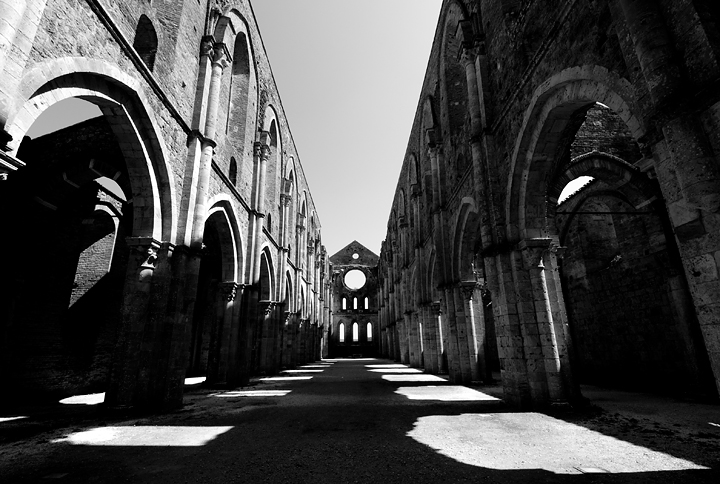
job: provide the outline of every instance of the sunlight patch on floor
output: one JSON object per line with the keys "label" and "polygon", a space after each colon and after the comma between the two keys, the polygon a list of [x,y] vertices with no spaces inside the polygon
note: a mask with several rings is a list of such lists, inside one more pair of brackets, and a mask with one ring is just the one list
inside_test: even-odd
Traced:
{"label": "sunlight patch on floor", "polygon": [[427,374],[404,374],[392,375],[386,374],[381,377],[385,380],[392,382],[446,382],[448,381],[438,376]]}
{"label": "sunlight patch on floor", "polygon": [[208,396],[224,398],[245,397],[277,397],[284,396],[290,393],[292,390],[250,390],[246,391],[231,391],[220,393],[212,394]]}
{"label": "sunlight patch on floor", "polygon": [[456,386],[432,386],[410,387],[400,387],[394,392],[404,396],[411,400],[457,401],[499,401],[501,400],[484,393],[462,386]]}
{"label": "sunlight patch on floor", "polygon": [[177,426],[110,426],[72,433],[64,438],[53,440],[52,443],[69,443],[73,445],[114,446],[142,446],[165,447],[191,447],[204,445],[233,428],[232,426],[205,427]]}
{"label": "sunlight patch on floor", "polygon": [[371,364],[369,365],[365,365],[366,368],[408,368],[408,366],[407,365],[399,364]]}
{"label": "sunlight patch on floor", "polygon": [[16,416],[12,417],[0,417],[0,423],[6,422],[23,419],[27,419],[29,417],[25,416]]}
{"label": "sunlight patch on floor", "polygon": [[296,369],[294,370],[285,370],[280,373],[284,373],[291,374],[296,373],[319,373],[325,371],[321,369]]}
{"label": "sunlight patch on floor", "polygon": [[105,392],[99,393],[82,395],[78,395],[66,398],[59,401],[59,403],[63,404],[78,405],[96,405],[104,402],[105,396]]}
{"label": "sunlight patch on floor", "polygon": [[580,426],[537,413],[493,413],[489,414],[465,414],[454,416],[428,416],[419,418],[407,435],[418,442],[426,445],[443,455],[465,464],[500,470],[541,469],[559,474],[580,474],[594,469],[610,473],[652,472],[709,469],[698,464],[596,432]]}
{"label": "sunlight patch on floor", "polygon": [[396,373],[403,373],[408,374],[419,373],[423,373],[420,370],[412,368],[387,368],[383,369],[369,369],[370,372],[383,373],[389,374]]}
{"label": "sunlight patch on floor", "polygon": [[189,378],[185,378],[184,383],[186,385],[195,385],[200,384],[206,381],[206,377],[193,377]]}
{"label": "sunlight patch on floor", "polygon": [[319,364],[317,365],[304,365],[299,367],[300,369],[313,368],[327,368],[331,366],[329,365],[325,365]]}
{"label": "sunlight patch on floor", "polygon": [[260,378],[260,381],[286,381],[305,380],[309,380],[313,378],[313,376],[289,376],[285,377],[279,376],[281,377],[268,377]]}

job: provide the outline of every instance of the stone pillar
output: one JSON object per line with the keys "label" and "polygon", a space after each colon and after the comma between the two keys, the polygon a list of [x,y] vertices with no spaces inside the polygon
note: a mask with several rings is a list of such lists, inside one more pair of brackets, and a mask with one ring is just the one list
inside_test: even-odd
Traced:
{"label": "stone pillar", "polygon": [[720,248],[716,242],[720,234],[720,170],[718,158],[708,139],[715,134],[705,127],[703,117],[713,117],[710,112],[688,112],[688,107],[698,103],[685,88],[687,82],[683,77],[683,68],[664,15],[658,2],[650,0],[618,0],[652,101],[651,112],[655,128],[662,133],[662,139],[651,131],[647,137],[650,141],[657,176],[677,239],[695,309],[714,375],[716,387],[720,393],[720,309]]}
{"label": "stone pillar", "polygon": [[420,320],[422,323],[423,347],[423,367],[426,372],[435,374],[439,373],[437,340],[436,335],[436,330],[437,318],[432,315],[431,306],[428,302],[420,305]]}
{"label": "stone pillar", "polygon": [[178,407],[182,404],[182,380],[185,370],[187,348],[182,345],[185,341],[183,320],[179,320],[180,328],[173,319],[168,320],[166,313],[171,274],[171,260],[173,249],[172,244],[162,244],[154,239],[131,237],[126,241],[131,250],[125,282],[122,320],[110,373],[110,381],[105,403],[112,406],[136,406],[154,410],[160,410]]}
{"label": "stone pillar", "polygon": [[[468,331],[468,325],[466,320],[465,305],[465,299],[463,295],[462,287],[459,283],[447,288],[445,292],[448,302],[446,305],[448,317],[449,337],[451,353],[453,354],[457,361],[451,362],[451,370],[450,374],[451,380],[460,383],[470,383],[473,378],[471,368],[470,347]],[[457,372],[453,373],[452,368]]]}
{"label": "stone pillar", "polygon": [[208,359],[207,383],[216,386],[227,386],[230,363],[231,340],[235,300],[238,287],[237,283],[230,281],[220,283],[217,305],[217,313],[216,323],[211,335],[210,352]]}
{"label": "stone pillar", "polygon": [[468,342],[471,366],[472,381],[484,381],[487,376],[485,349],[485,332],[484,317],[481,294],[480,295],[481,284],[477,281],[464,281],[461,285],[465,306],[465,311],[468,336]]}
{"label": "stone pillar", "polygon": [[261,318],[259,344],[259,370],[266,374],[274,374],[276,370],[274,363],[274,332],[273,327],[276,302],[267,300],[265,301],[259,301],[258,306]]}
{"label": "stone pillar", "polygon": [[447,329],[446,324],[442,315],[442,306],[441,302],[433,302],[430,306],[431,317],[435,318],[436,322],[435,327],[436,340],[438,373],[443,374],[449,374],[447,352],[447,339],[446,341]]}
{"label": "stone pillar", "polygon": [[196,195],[192,226],[191,247],[199,249],[201,247],[207,215],[207,204],[210,175],[216,142],[215,142],[217,118],[223,73],[225,67],[229,65],[227,49],[224,43],[215,43],[213,50],[210,81],[208,92],[207,113],[201,148],[199,172],[197,178]]}
{"label": "stone pillar", "polygon": [[675,94],[681,83],[681,73],[673,47],[674,44],[657,1],[653,0],[619,0],[635,49],[638,60],[642,68],[642,72],[654,103],[659,104],[663,103]]}
{"label": "stone pillar", "polygon": [[[249,380],[249,354],[247,350],[247,329],[248,321],[242,317],[242,304],[245,299],[245,290],[247,286],[243,284],[235,284],[235,293],[233,301],[233,309],[231,317],[229,336],[229,346],[227,370],[227,382],[229,387],[234,387],[246,384]],[[231,293],[227,292],[227,297],[230,297]]]}
{"label": "stone pillar", "polygon": [[521,304],[525,307],[520,312],[522,324],[523,349],[526,360],[528,380],[534,405],[540,405],[568,400],[561,373],[561,366],[545,269],[545,259],[552,249],[552,239],[525,239],[519,245],[525,273],[518,271],[516,277],[518,292],[521,296]]}

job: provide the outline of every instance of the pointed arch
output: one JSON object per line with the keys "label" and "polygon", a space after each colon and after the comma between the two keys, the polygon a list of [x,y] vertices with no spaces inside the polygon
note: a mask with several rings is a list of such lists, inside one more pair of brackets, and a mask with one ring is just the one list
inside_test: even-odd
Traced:
{"label": "pointed arch", "polygon": [[[168,162],[170,158],[158,123],[140,86],[138,81],[120,70],[115,66],[99,60],[78,58],[61,58],[39,64],[27,71],[23,77],[15,111],[10,114],[6,127],[13,140],[8,144],[12,154],[16,151],[26,132],[45,109],[58,102],[73,97],[80,98],[96,104],[105,115],[113,119],[111,125],[121,145],[127,166],[129,178],[127,182],[133,201],[133,235],[171,241],[175,240],[177,226],[176,207],[176,189]],[[112,178],[114,173],[97,175],[108,175]]]}
{"label": "pointed arch", "polygon": [[638,141],[647,131],[636,114],[639,110],[633,89],[629,82],[601,67],[595,66],[583,66],[562,71],[541,84],[536,90],[525,113],[523,124],[510,161],[510,173],[507,183],[507,200],[505,210],[508,238],[516,241],[523,238],[546,237],[550,235],[547,219],[547,177],[555,168],[557,150],[572,116],[580,111],[588,109],[597,101],[611,108],[625,123],[633,137]]}

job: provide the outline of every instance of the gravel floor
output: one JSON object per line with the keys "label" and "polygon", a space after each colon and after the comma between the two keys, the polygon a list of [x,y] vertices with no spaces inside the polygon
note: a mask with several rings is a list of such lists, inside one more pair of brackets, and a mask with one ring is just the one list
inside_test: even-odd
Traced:
{"label": "gravel floor", "polygon": [[257,380],[250,387],[221,392],[197,386],[188,389],[183,410],[165,415],[141,417],[112,412],[101,405],[63,405],[7,410],[0,412],[0,483],[65,482],[91,483],[144,482],[177,484],[206,482],[287,483],[584,482],[705,482],[720,483],[720,407],[653,396],[583,387],[583,393],[596,405],[587,410],[551,414],[511,412],[501,403],[499,387],[457,387],[443,379],[385,360],[327,360],[281,375],[281,379]]}

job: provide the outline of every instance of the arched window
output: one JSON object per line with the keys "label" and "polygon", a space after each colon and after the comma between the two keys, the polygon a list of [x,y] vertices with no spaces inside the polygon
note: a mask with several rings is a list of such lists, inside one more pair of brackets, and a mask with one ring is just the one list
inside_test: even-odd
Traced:
{"label": "arched window", "polygon": [[340,323],[339,328],[339,341],[340,343],[344,343],[345,341],[345,327],[344,323]]}
{"label": "arched window", "polygon": [[158,45],[158,41],[156,31],[149,18],[143,14],[140,18],[136,29],[135,38],[133,43],[133,47],[139,55],[150,71],[153,71]]}
{"label": "arched window", "polygon": [[358,308],[357,301],[357,297],[356,297],[354,298],[353,299],[353,309],[357,309]]}
{"label": "arched window", "polygon": [[367,339],[368,342],[371,342],[373,338],[373,330],[372,323],[367,323],[366,331]]}
{"label": "arched window", "polygon": [[344,296],[342,299],[342,309],[345,310],[347,309],[347,300]]}
{"label": "arched window", "polygon": [[352,341],[354,342],[358,342],[359,340],[359,327],[357,322],[354,322],[352,328]]}
{"label": "arched window", "polygon": [[237,163],[234,157],[231,157],[230,161],[229,174],[229,179],[233,186],[237,186]]}
{"label": "arched window", "polygon": [[364,302],[364,309],[369,309],[369,298],[367,297],[365,297]]}

